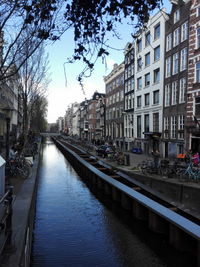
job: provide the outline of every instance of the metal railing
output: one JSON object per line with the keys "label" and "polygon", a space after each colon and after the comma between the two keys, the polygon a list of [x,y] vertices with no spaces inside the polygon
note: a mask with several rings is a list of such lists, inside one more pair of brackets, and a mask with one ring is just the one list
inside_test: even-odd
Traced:
{"label": "metal railing", "polygon": [[13,193],[13,187],[11,186],[9,186],[6,192],[0,200],[0,255],[2,255],[3,251],[6,249],[10,248],[12,243],[12,213],[13,207],[12,209]]}

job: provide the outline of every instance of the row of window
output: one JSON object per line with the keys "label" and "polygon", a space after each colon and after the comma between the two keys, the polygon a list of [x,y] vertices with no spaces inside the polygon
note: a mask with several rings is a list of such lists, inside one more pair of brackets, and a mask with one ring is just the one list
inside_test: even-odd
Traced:
{"label": "row of window", "polygon": [[130,94],[129,94],[125,96],[125,110],[131,109],[134,108],[134,93]]}
{"label": "row of window", "polygon": [[[178,116],[164,117],[164,138],[169,138],[176,139],[174,138],[183,139],[184,137],[184,123],[185,119],[184,115],[180,115]],[[178,121],[178,125],[177,123]]]}
{"label": "row of window", "polygon": [[[150,93],[146,93],[144,96],[144,104],[143,106],[146,107],[150,105],[150,99],[152,99],[152,104],[155,105],[159,104],[159,90],[155,90],[154,92],[153,90],[153,98],[150,97]],[[141,95],[139,96],[137,96],[137,108],[142,108],[142,97]]]}
{"label": "row of window", "polygon": [[[153,36],[152,36],[150,31],[148,31],[145,35],[145,42],[144,46],[146,47],[150,45],[152,41],[151,39],[156,40],[159,38],[160,38],[160,33],[161,35],[160,28],[160,24],[161,23],[157,24],[154,28]],[[143,47],[142,46],[142,39],[138,39],[137,42],[136,47],[137,45],[137,51],[138,53],[142,51]]]}
{"label": "row of window", "polygon": [[187,69],[187,49],[185,46],[180,52],[180,63],[179,60],[179,52],[178,52],[167,58],[166,57],[165,65],[166,63],[165,76],[167,78],[171,76],[171,74],[174,75],[178,73],[179,71],[179,64],[180,66],[180,71]]}
{"label": "row of window", "polygon": [[124,93],[122,89],[121,91],[115,92],[117,93],[110,95],[112,96],[108,96],[106,99],[106,105],[108,106],[118,102],[121,102],[124,98]]}
{"label": "row of window", "polygon": [[[156,68],[158,69],[153,70],[153,83],[156,84],[156,83],[160,82],[160,68]],[[150,72],[146,74],[144,76],[144,87],[150,86]],[[138,77],[140,78],[137,78],[137,90],[141,90],[143,85],[142,84],[142,77]]]}
{"label": "row of window", "polygon": [[115,89],[116,88],[124,84],[124,74],[120,76],[111,82],[112,83],[107,84],[106,89],[106,93],[108,93]]}
{"label": "row of window", "polygon": [[116,108],[114,107],[106,110],[106,120],[109,119],[107,120],[119,118],[122,116],[123,108],[124,107],[119,106],[121,107]]}
{"label": "row of window", "polygon": [[[158,132],[159,132],[159,113],[155,112],[157,113],[153,113],[153,124],[151,128],[150,127],[150,114],[144,114],[144,133],[147,132],[151,131]],[[137,121],[137,137],[140,138],[142,137],[142,116],[140,115],[138,115],[136,119]]]}
{"label": "row of window", "polygon": [[[185,102],[186,84],[186,78],[182,78],[178,81],[180,82],[176,81],[172,82],[172,84],[167,84],[165,87],[165,107],[172,105],[176,105],[179,101],[179,103],[183,103]],[[179,86],[179,93],[178,90],[178,84]]]}
{"label": "row of window", "polygon": [[168,34],[166,37],[166,51],[168,51],[172,49],[172,47],[176,47],[179,43],[185,41],[188,37],[188,21],[187,21],[181,25],[182,26],[176,28],[173,32],[173,33]]}
{"label": "row of window", "polygon": [[[153,58],[154,62],[158,61],[160,58],[160,45],[158,46],[155,48],[154,47],[153,54]],[[144,67],[146,67],[150,66],[151,62],[151,55],[149,51],[146,55],[145,53],[144,62]],[[143,63],[141,55],[137,60],[137,71],[141,71],[142,69]]]}

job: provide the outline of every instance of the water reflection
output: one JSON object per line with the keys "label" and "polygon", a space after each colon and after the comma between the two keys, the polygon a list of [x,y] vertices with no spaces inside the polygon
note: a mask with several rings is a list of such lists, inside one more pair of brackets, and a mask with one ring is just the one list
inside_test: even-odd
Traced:
{"label": "water reflection", "polygon": [[136,232],[146,233],[140,223],[133,222],[127,213],[122,211],[119,207],[110,201],[109,198],[103,197],[99,191],[93,194],[94,188],[88,188],[81,178],[77,174],[68,162],[53,144],[44,145],[42,162],[39,174],[39,181],[36,212],[32,258],[32,267],[38,266],[43,267],[71,267],[78,266],[85,267],[111,266],[118,267],[125,266],[144,267],[148,266],[155,267],[167,266],[148,245],[142,237],[138,237]]}

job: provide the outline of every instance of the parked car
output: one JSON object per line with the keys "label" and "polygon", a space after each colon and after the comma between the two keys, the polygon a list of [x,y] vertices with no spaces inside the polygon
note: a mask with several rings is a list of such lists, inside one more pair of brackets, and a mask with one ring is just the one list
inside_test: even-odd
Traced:
{"label": "parked car", "polygon": [[111,154],[115,152],[114,148],[111,146],[106,145],[102,145],[98,147],[97,146],[96,152],[98,156],[107,157],[109,153],[110,154]]}

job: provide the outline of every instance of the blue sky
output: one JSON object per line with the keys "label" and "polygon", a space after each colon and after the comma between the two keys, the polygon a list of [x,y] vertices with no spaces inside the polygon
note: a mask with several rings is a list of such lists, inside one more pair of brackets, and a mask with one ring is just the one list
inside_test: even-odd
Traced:
{"label": "blue sky", "polygon": [[[96,90],[103,93],[105,92],[105,87],[103,77],[107,75],[111,72],[114,63],[120,64],[123,60],[124,56],[123,54],[123,50],[128,42],[132,41],[131,33],[133,32],[133,26],[129,26],[126,24],[119,26],[120,39],[109,37],[110,45],[115,47],[118,50],[109,50],[110,53],[106,60],[107,64],[107,69],[105,64],[102,63],[101,58],[96,64],[92,76],[84,80],[85,96],[77,80],[76,79],[78,75],[82,70],[84,66],[79,62],[72,64],[65,64],[67,58],[71,56],[73,51],[74,42],[73,41],[73,32],[70,30],[65,33],[62,37],[61,40],[57,41],[53,44],[47,46],[46,50],[49,55],[50,71],[52,81],[49,85],[48,94],[48,116],[47,118],[49,123],[55,122],[59,116],[64,116],[65,112],[70,104],[74,102],[82,102],[85,98],[90,99],[93,94]],[[170,12],[171,5],[169,0],[163,0],[163,7],[165,7],[167,12]],[[65,78],[67,78],[67,84]],[[64,65],[65,67],[65,73],[64,70]]]}

